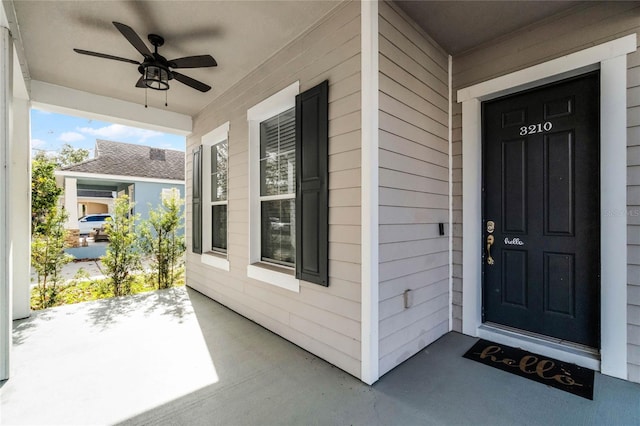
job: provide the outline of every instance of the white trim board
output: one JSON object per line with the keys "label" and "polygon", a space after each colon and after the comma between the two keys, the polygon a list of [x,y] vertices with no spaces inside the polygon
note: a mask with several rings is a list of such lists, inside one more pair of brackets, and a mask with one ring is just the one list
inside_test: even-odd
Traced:
{"label": "white trim board", "polygon": [[121,175],[99,174],[93,173],[69,171],[56,171],[54,176],[60,176],[64,177],[100,181],[116,181],[137,182],[158,183],[162,183],[176,185],[185,185],[185,180],[179,180],[155,178]]}
{"label": "white trim board", "polygon": [[152,107],[146,108],[142,105],[117,99],[43,82],[42,81],[32,80],[30,85],[32,105],[33,107],[66,114],[70,114],[115,123],[185,136],[192,132],[192,120],[191,116]]}
{"label": "white trim board", "polygon": [[11,121],[13,48],[10,34],[8,29],[0,26],[0,180],[0,240],[0,380],[8,379],[10,374],[10,361],[12,342],[12,288],[13,284],[12,269],[12,224],[10,202],[11,204],[11,177],[12,125]]}
{"label": "white trim board", "polygon": [[[458,91],[458,102],[462,102],[463,180],[463,333],[474,336],[480,336],[482,302],[481,271],[482,245],[480,240],[482,233],[481,184],[481,102],[576,75],[591,69],[601,69],[601,141],[607,141],[607,150],[601,150],[601,354],[600,368],[602,373],[627,380],[627,264],[626,215],[605,215],[604,211],[626,211],[626,72],[626,54],[636,51],[636,35],[632,34],[606,43],[465,88]],[[520,346],[529,350],[536,350],[523,338]],[[557,358],[562,359],[562,352],[558,351]]]}
{"label": "white trim board", "polygon": [[448,215],[448,229],[449,273],[449,331],[453,331],[453,264],[454,260],[453,249],[453,101],[453,94],[452,73],[453,59],[452,55],[448,55],[448,67],[447,71],[448,75],[448,152],[449,156],[448,161],[448,194],[449,198]]}
{"label": "white trim board", "polygon": [[379,138],[378,121],[379,98],[378,71],[378,3],[374,1],[361,1],[361,136],[361,242],[362,252],[361,275],[361,381],[371,385],[379,379],[379,281],[378,270],[379,266],[378,211],[378,154]]}

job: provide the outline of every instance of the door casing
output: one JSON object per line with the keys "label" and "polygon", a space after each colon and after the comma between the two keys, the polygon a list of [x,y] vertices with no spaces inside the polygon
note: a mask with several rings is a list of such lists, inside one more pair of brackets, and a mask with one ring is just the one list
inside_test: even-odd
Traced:
{"label": "door casing", "polygon": [[508,344],[517,344],[526,349],[598,370],[615,377],[627,379],[627,351],[626,320],[627,306],[626,289],[627,285],[626,266],[627,241],[626,236],[626,215],[603,215],[601,225],[602,281],[601,308],[601,350],[599,358],[578,352],[562,345],[553,345],[517,333],[503,334],[483,329],[481,315],[482,300],[481,275],[481,210],[481,102],[599,69],[601,73],[601,141],[609,141],[606,150],[601,150],[601,205],[612,211],[626,211],[626,55],[636,50],[636,34],[621,38],[462,89],[457,92],[458,102],[462,102],[463,179],[463,332],[468,335],[486,337]]}

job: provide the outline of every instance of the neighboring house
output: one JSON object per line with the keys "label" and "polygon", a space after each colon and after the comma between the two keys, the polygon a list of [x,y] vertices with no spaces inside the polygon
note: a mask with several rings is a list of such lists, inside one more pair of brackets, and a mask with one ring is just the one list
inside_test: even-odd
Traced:
{"label": "neighboring house", "polygon": [[[108,101],[81,91],[93,84],[62,89],[47,82],[30,82],[34,101],[133,120],[158,127],[162,118],[187,134],[186,186],[187,241],[186,284],[370,384],[451,330],[524,348],[634,382],[640,382],[640,55],[637,35],[640,30],[640,5],[636,2],[522,2],[522,12],[502,15],[503,2],[334,2],[286,44],[269,51],[259,66],[250,66],[195,111],[184,109],[182,118],[120,104],[123,114]],[[224,30],[230,67],[263,52],[241,50],[247,42],[227,35],[251,21],[248,8]],[[44,4],[16,3],[21,30],[37,32]],[[258,2],[284,18],[291,7],[314,7],[315,2]],[[1,195],[0,208],[18,218],[7,196]],[[0,236],[9,243],[21,241],[6,229]],[[193,19],[217,16],[213,6]],[[24,115],[24,101],[7,98]],[[11,339],[0,327],[0,347]],[[164,2],[158,2],[155,13],[162,16]]]}
{"label": "neighboring house", "polygon": [[69,217],[66,225],[67,229],[78,229],[78,218],[88,214],[103,213],[113,213],[115,200],[118,196],[127,195],[134,204],[133,213],[139,214],[141,220],[148,219],[150,209],[156,208],[164,197],[176,195],[184,199],[184,174],[185,154],[181,151],[162,149],[139,145],[102,140],[96,140],[94,157],[81,163],[69,166],[55,172],[57,183],[64,188],[63,202]]}

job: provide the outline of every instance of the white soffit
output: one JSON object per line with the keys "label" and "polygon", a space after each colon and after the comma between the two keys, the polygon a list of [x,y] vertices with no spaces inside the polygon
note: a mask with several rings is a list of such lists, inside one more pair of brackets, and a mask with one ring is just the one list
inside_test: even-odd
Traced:
{"label": "white soffit", "polygon": [[187,115],[151,107],[146,108],[142,105],[135,103],[93,94],[39,81],[31,81],[31,97],[33,106],[55,112],[80,116],[131,126],[186,136],[192,132],[192,118]]}

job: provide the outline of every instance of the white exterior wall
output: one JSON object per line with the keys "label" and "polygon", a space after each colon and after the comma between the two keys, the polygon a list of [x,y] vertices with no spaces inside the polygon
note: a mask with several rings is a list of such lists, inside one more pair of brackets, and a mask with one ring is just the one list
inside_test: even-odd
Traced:
{"label": "white exterior wall", "polygon": [[[274,55],[258,69],[242,80],[194,118],[194,132],[187,140],[187,230],[187,285],[201,292],[357,377],[361,377],[361,316],[360,185],[361,130],[360,123],[361,86],[360,81],[360,3],[348,2],[337,6],[330,14],[296,40]],[[249,174],[247,110],[296,81],[300,81],[300,93],[329,79],[329,287],[302,282],[298,293],[246,277],[249,262]],[[190,252],[191,238],[192,151],[201,143],[201,137],[229,121],[228,248],[229,272],[201,263],[201,256]]]}
{"label": "white exterior wall", "polygon": [[[382,375],[449,331],[449,242],[448,238],[449,202],[448,117],[449,100],[448,75],[448,55],[405,14],[391,3],[381,2],[379,6],[379,252],[379,368]],[[439,236],[439,223],[445,224],[445,236]],[[405,308],[405,290],[410,290],[409,303]]]}
{"label": "white exterior wall", "polygon": [[[578,5],[568,11],[548,19],[534,27],[529,27],[455,57],[453,61],[453,85],[455,90],[519,70],[600,44],[640,30],[640,8],[635,2],[606,4],[602,3]],[[638,171],[640,163],[640,60],[637,51],[627,57],[627,115],[628,137],[627,160],[628,164],[627,183],[628,263],[627,361],[628,379],[640,383],[640,241],[638,236],[640,232],[640,175]],[[454,291],[453,296],[454,330],[462,331],[462,137],[461,133],[462,119],[462,106],[454,103],[453,127],[454,201]]]}

